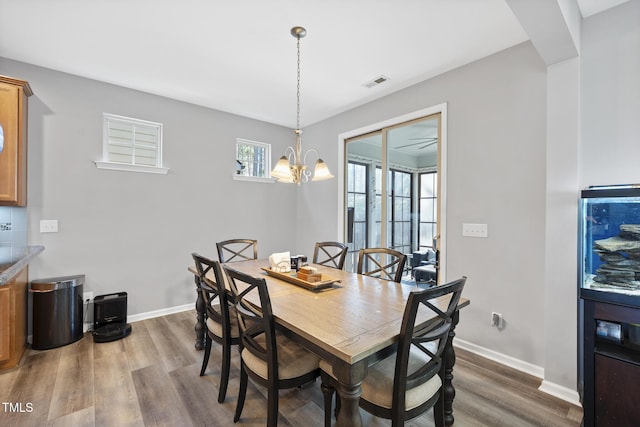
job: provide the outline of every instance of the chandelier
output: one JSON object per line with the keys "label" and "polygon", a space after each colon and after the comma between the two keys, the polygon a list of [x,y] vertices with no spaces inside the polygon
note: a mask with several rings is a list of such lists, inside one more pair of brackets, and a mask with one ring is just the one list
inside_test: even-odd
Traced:
{"label": "chandelier", "polygon": [[291,29],[291,35],[297,39],[297,119],[295,132],[295,147],[286,147],[285,154],[279,160],[271,173],[279,182],[300,184],[308,181],[312,174],[306,164],[307,156],[311,153],[315,153],[317,159],[311,181],[319,181],[334,178],[325,162],[319,156],[318,151],[314,148],[309,149],[302,155],[302,144],[300,124],[300,39],[306,36],[306,30],[302,27],[296,26]]}

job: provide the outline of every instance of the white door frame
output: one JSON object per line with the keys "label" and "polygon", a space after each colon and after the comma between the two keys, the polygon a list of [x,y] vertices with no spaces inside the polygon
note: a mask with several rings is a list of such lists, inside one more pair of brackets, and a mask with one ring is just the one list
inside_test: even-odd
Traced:
{"label": "white door frame", "polygon": [[431,115],[440,113],[440,139],[438,158],[438,176],[440,191],[438,195],[440,210],[438,214],[440,233],[439,241],[440,257],[439,283],[446,283],[446,242],[447,230],[446,226],[447,188],[447,103],[442,103],[434,106],[395,117],[384,121],[371,124],[361,128],[345,132],[338,135],[338,211],[338,241],[343,241],[345,234],[345,184],[346,166],[344,160],[346,143],[347,139],[372,132],[382,128],[393,126],[408,121]]}

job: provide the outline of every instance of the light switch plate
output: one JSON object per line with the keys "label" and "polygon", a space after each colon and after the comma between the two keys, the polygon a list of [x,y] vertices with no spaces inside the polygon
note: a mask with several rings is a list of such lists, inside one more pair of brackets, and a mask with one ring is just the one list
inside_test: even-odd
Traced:
{"label": "light switch plate", "polygon": [[40,223],[40,232],[43,233],[57,233],[58,231],[58,220],[41,220]]}
{"label": "light switch plate", "polygon": [[464,223],[463,226],[462,235],[468,237],[473,237],[488,238],[488,228],[487,224]]}

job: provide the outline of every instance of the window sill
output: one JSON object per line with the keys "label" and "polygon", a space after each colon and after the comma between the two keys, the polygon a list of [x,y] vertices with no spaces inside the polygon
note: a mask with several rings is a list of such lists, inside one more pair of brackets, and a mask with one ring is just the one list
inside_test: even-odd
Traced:
{"label": "window sill", "polygon": [[267,183],[274,183],[276,180],[276,178],[259,177],[234,174],[233,176],[233,180],[242,181],[256,182]]}
{"label": "window sill", "polygon": [[161,174],[167,174],[169,170],[168,168],[134,165],[122,163],[107,162],[101,161],[94,161],[95,164],[98,169],[113,170],[148,173]]}

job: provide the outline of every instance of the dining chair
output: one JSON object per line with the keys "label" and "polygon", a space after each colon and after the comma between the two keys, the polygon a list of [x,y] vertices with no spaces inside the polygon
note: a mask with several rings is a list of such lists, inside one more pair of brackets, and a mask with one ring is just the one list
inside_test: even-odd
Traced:
{"label": "dining chair", "polygon": [[343,269],[348,250],[348,246],[340,242],[326,241],[328,242],[317,242],[315,245],[312,263],[317,264],[324,265],[341,270]]}
{"label": "dining chair", "polygon": [[[229,300],[225,289],[223,272],[218,261],[214,261],[196,253],[192,253],[197,273],[196,278],[198,289],[205,304],[205,349],[200,375],[204,376],[210,356],[212,340],[221,345],[222,349],[221,377],[219,387],[218,402],[222,403],[225,399],[230,370],[231,358],[231,345],[239,345],[240,337],[235,308]],[[212,271],[215,282],[210,278],[205,276]]]}
{"label": "dining chair", "polygon": [[249,239],[231,239],[216,243],[219,261],[223,263],[253,259],[258,259],[257,246],[257,240]]}
{"label": "dining chair", "polygon": [[391,280],[400,283],[404,270],[404,266],[406,262],[406,255],[398,251],[387,248],[367,248],[359,250],[357,269],[357,273],[380,278],[386,280]]}
{"label": "dining chair", "polygon": [[[453,317],[466,281],[464,276],[450,283],[410,293],[405,308],[396,352],[388,357],[368,368],[368,372],[361,386],[362,392],[359,402],[360,407],[375,416],[391,420],[393,427],[404,425],[405,421],[416,417],[433,407],[435,426],[444,427],[444,394],[443,379],[444,367],[442,356],[448,339]],[[325,427],[331,426],[331,401],[337,382],[330,364],[322,359],[320,364],[325,413]],[[444,296],[449,296],[445,309],[433,299]],[[431,315],[430,320],[422,321],[427,313]]]}
{"label": "dining chair", "polygon": [[239,344],[241,364],[239,395],[233,422],[239,421],[242,412],[246,395],[248,378],[267,389],[268,410],[267,415],[267,427],[277,426],[278,414],[278,393],[280,389],[298,387],[315,380],[320,374],[318,357],[284,335],[276,331],[270,298],[265,279],[261,277],[254,277],[233,269],[228,265],[224,266],[235,303],[241,339]]}

